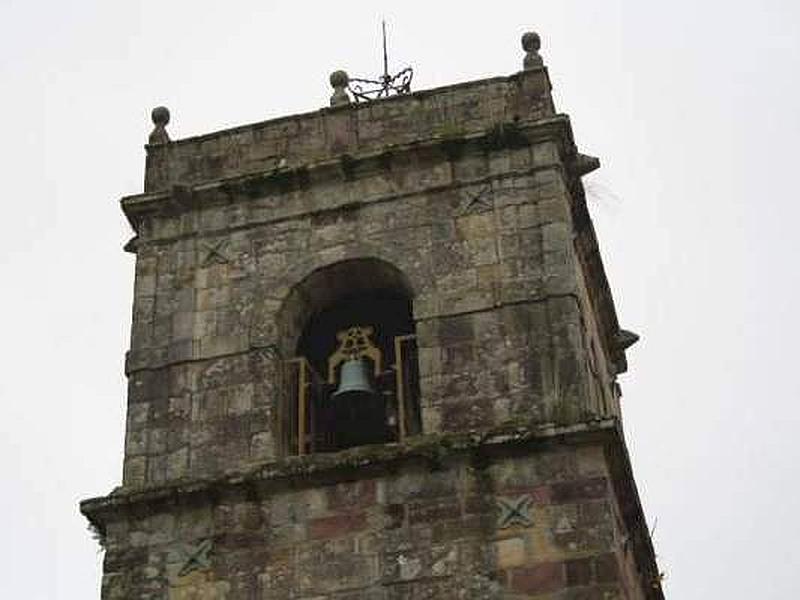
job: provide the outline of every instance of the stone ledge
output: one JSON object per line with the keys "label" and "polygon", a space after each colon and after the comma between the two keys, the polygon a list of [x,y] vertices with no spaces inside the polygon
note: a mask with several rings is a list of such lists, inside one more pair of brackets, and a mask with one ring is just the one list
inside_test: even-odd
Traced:
{"label": "stone ledge", "polygon": [[427,139],[403,144],[387,144],[382,149],[339,154],[332,157],[290,166],[245,173],[188,186],[175,185],[170,189],[122,197],[120,201],[123,211],[134,230],[138,233],[140,219],[146,215],[164,213],[177,214],[189,210],[194,206],[228,203],[232,194],[247,196],[257,193],[264,196],[281,195],[334,179],[351,181],[356,170],[384,164],[388,157],[429,150],[439,151],[445,158],[467,150],[482,151],[504,147],[503,143],[531,145],[552,140],[560,142],[564,155],[572,155],[577,152],[568,115],[559,114],[549,118],[508,124],[510,139],[498,139],[498,128],[494,127],[481,132],[452,136],[431,136]]}
{"label": "stone ledge", "polygon": [[539,448],[554,443],[575,445],[588,443],[623,444],[619,421],[615,418],[594,420],[572,425],[547,424],[543,425],[519,424],[515,423],[489,430],[419,436],[400,443],[359,447],[335,453],[325,453],[288,457],[269,463],[252,465],[239,470],[229,471],[219,477],[176,481],[171,484],[130,488],[118,487],[107,496],[85,500],[80,503],[80,510],[94,525],[101,528],[106,520],[114,514],[140,506],[174,502],[192,497],[198,498],[218,497],[227,491],[242,489],[267,493],[274,488],[291,487],[308,487],[360,477],[373,476],[394,470],[404,464],[421,462],[433,469],[441,468],[443,462],[452,458],[462,458],[466,455],[488,459],[512,450]]}

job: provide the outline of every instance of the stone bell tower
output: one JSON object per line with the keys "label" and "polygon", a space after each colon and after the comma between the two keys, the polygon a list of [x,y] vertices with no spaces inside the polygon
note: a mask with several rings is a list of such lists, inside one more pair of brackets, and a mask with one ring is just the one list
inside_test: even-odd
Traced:
{"label": "stone bell tower", "polygon": [[600,166],[597,159],[577,152],[568,117],[555,111],[536,33],[523,37],[524,69],[518,73],[411,93],[411,70],[372,83],[333,73],[331,107],[176,141],[167,135],[168,110],[156,108],[147,153],[144,193],[123,198],[122,207],[136,235],[125,248],[137,256],[131,347],[125,363],[129,386],[123,484],[108,495],[80,504],[106,550],[101,598],[191,600],[492,598],[661,599],[660,581],[621,430],[618,375],[626,370],[625,350],[637,337],[619,327],[580,178]]}

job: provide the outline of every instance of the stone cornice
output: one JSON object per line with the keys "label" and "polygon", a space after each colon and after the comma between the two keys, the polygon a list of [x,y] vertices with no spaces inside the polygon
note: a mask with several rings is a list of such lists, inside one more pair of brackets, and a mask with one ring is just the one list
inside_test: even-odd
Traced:
{"label": "stone cornice", "polygon": [[381,149],[342,154],[289,167],[281,167],[232,177],[222,178],[196,185],[173,185],[172,189],[123,197],[120,204],[133,229],[139,234],[142,220],[151,216],[180,214],[196,207],[227,203],[234,197],[258,197],[287,194],[329,181],[348,182],[374,170],[388,168],[393,158],[414,153],[433,153],[445,160],[454,160],[467,153],[477,153],[550,141],[559,143],[563,156],[572,156],[577,154],[568,115],[558,115],[537,121],[501,123],[479,133],[441,135],[412,143],[388,145]]}
{"label": "stone cornice", "polygon": [[335,453],[324,453],[286,457],[273,462],[254,464],[240,470],[230,471],[220,476],[206,479],[179,480],[173,483],[138,487],[118,487],[107,496],[84,500],[80,504],[80,511],[95,525],[102,526],[108,519],[143,505],[153,506],[196,498],[204,500],[244,489],[265,494],[288,487],[298,489],[347,479],[357,472],[362,478],[366,470],[377,475],[420,460],[435,468],[445,459],[469,454],[482,453],[556,442],[575,444],[620,437],[617,419],[600,419],[573,425],[546,424],[542,425],[516,424],[485,431],[472,431],[465,433],[449,433],[419,436],[402,443],[359,447]]}

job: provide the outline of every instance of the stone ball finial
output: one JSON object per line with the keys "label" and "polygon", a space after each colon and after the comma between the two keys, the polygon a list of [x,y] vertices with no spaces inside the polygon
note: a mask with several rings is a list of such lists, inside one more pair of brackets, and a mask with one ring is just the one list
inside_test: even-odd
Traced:
{"label": "stone ball finial", "polygon": [[153,109],[151,113],[151,117],[154,125],[159,126],[165,127],[169,123],[170,117],[170,113],[167,107],[163,106],[158,106]]}
{"label": "stone ball finial", "polygon": [[523,49],[527,52],[538,52],[541,46],[541,40],[539,35],[535,32],[527,32],[523,34],[521,41]]}
{"label": "stone ball finial", "polygon": [[346,90],[349,83],[349,77],[345,70],[337,70],[331,73],[329,80],[331,85],[334,89],[334,93],[331,97],[330,102],[331,106],[337,106],[351,103]]}
{"label": "stone ball finial", "polygon": [[330,76],[330,80],[331,86],[335,89],[341,87],[346,87],[349,82],[349,77],[346,71],[342,70],[337,70],[332,72]]}
{"label": "stone ball finial", "polygon": [[535,32],[530,31],[523,34],[521,40],[522,46],[526,53],[523,64],[525,70],[537,68],[543,66],[543,62],[539,52],[541,45],[541,40],[539,35]]}
{"label": "stone ball finial", "polygon": [[170,140],[169,136],[166,130],[166,126],[170,120],[170,112],[165,106],[158,106],[151,111],[151,118],[155,127],[148,137],[149,144],[161,144],[168,143]]}

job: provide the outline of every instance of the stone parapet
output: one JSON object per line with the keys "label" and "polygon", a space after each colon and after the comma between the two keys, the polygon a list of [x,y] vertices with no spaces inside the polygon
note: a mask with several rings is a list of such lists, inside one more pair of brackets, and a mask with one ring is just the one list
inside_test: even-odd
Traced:
{"label": "stone parapet", "polygon": [[173,184],[194,185],[206,181],[294,166],[348,153],[381,150],[394,144],[407,144],[436,137],[461,136],[483,131],[498,122],[539,120],[554,114],[547,69],[541,67],[513,75],[453,85],[380,100],[364,104],[349,104],[267,121],[176,141],[149,144],[145,180],[145,192],[168,190]]}

